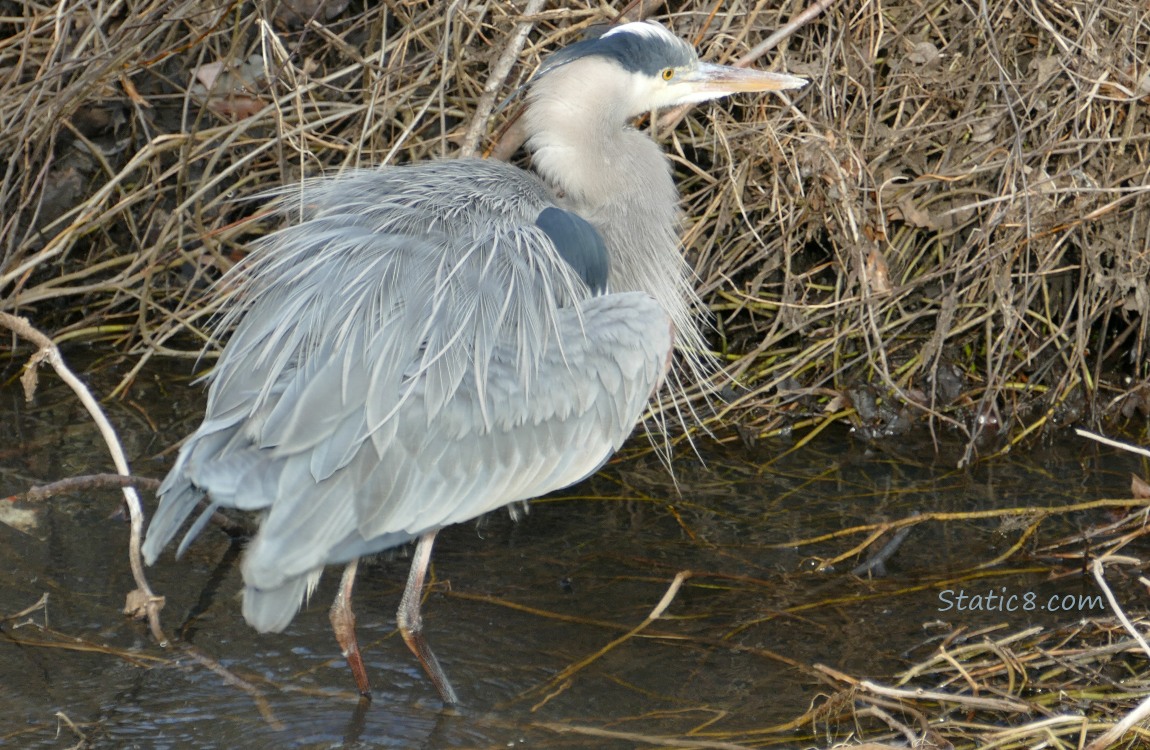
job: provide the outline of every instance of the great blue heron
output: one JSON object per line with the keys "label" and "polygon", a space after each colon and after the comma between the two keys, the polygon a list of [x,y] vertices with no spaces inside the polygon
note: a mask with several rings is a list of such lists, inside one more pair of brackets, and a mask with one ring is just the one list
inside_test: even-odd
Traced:
{"label": "great blue heron", "polygon": [[243,558],[243,615],[259,631],[280,631],[289,624],[329,563],[348,563],[331,615],[333,628],[364,696],[370,692],[355,638],[350,599],[358,557],[418,540],[396,624],[447,704],[458,700],[422,633],[420,598],[434,538],[441,528],[578,482],[596,471],[629,436],[670,366],[674,343],[695,357],[705,348],[695,316],[691,274],[678,250],[678,196],[667,160],[655,143],[630,125],[635,117],[651,110],[743,92],[798,88],[804,78],[701,63],[692,47],[656,23],[627,23],[562,49],[547,60],[529,86],[524,124],[537,176],[500,162],[465,159],[349,172],[285,192],[284,208],[299,221],[270,235],[229,277],[233,305],[223,324],[238,323],[211,376],[205,421],[183,446],[159,492],[160,502],[143,547],[151,564],[206,494],[211,503],[182,539],[179,555],[218,506],[261,512],[262,521]]}

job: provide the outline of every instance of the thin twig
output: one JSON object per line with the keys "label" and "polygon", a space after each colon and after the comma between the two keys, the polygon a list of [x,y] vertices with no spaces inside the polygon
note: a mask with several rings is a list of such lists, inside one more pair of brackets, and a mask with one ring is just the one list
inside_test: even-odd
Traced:
{"label": "thin twig", "polygon": [[858,687],[867,692],[882,696],[907,700],[926,700],[963,705],[968,708],[1015,713],[1029,713],[1034,709],[1024,702],[1012,700],[985,698],[975,696],[959,695],[920,689],[909,690],[892,688],[866,680],[858,681]]}
{"label": "thin twig", "polygon": [[1111,438],[1079,428],[1075,428],[1075,433],[1081,437],[1087,438],[1106,445],[1147,457],[1150,457],[1150,449],[1145,448],[1121,441],[1115,440]]}
{"label": "thin twig", "polygon": [[[1104,567],[1107,562],[1140,565],[1142,561],[1130,557],[1110,555],[1093,560],[1092,572],[1096,581],[1104,593],[1111,608],[1123,626],[1139,644],[1146,655],[1150,658],[1150,648],[1143,636],[1132,624],[1117,600],[1105,579]],[[1085,750],[1104,750],[1115,745],[1127,732],[1150,716],[1150,697],[1147,697],[1120,721],[1089,744]]]}
{"label": "thin twig", "polygon": [[[131,475],[125,454],[113,427],[88,389],[67,367],[57,347],[46,335],[36,329],[24,318],[0,312],[0,324],[36,345],[38,349],[31,357],[21,378],[27,399],[31,399],[35,392],[37,380],[37,367],[46,360],[59,376],[75,393],[97,426],[109,450],[118,473],[124,476]],[[122,487],[131,522],[129,553],[130,566],[140,594],[137,599],[143,604],[153,636],[163,646],[169,641],[162,628],[158,614],[165,600],[152,593],[144,572],[140,550],[144,519],[141,503],[134,487]]]}
{"label": "thin twig", "polygon": [[545,0],[529,0],[520,15],[529,19],[518,22],[512,34],[499,58],[490,70],[467,132],[462,142],[460,152],[460,156],[474,156],[499,92],[518,57],[534,22],[531,18],[539,13],[545,5]]}
{"label": "thin twig", "polygon": [[41,502],[56,495],[96,489],[120,489],[126,487],[133,487],[147,491],[156,491],[162,482],[154,478],[135,476],[126,476],[118,474],[97,474],[66,478],[46,484],[34,486],[23,492],[0,500],[14,501]]}
{"label": "thin twig", "polygon": [[[49,599],[49,593],[45,592],[38,601],[22,610],[18,612],[8,615],[0,614],[0,620],[9,621],[19,619],[34,612],[42,610],[46,612]],[[47,621],[47,617],[45,614],[45,624]]]}
{"label": "thin twig", "polygon": [[[543,685],[536,687],[523,695],[528,695],[552,689],[550,693],[539,703],[532,707],[532,712],[536,711],[561,691],[562,685],[574,675],[640,633],[659,618],[674,599],[685,580],[692,575],[690,571],[680,571],[675,577],[660,601],[643,621],[623,635],[615,639],[596,652],[565,668]],[[559,686],[559,691],[553,690]]]}

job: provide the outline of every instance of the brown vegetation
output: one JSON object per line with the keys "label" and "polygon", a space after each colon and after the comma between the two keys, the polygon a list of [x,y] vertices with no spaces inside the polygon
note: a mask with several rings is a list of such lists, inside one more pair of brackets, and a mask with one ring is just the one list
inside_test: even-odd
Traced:
{"label": "brown vegetation", "polygon": [[[1064,423],[1104,414],[1144,426],[1150,409],[1147,351],[1150,340],[1150,225],[1147,193],[1150,140],[1150,16],[1134,2],[1095,0],[1027,4],[905,1],[891,4],[838,3],[799,27],[757,64],[809,76],[814,84],[793,98],[744,99],[696,110],[680,125],[658,131],[676,162],[686,207],[685,244],[716,322],[714,344],[736,380],[719,417],[754,437],[844,417],[871,438],[898,433],[919,422],[954,431],[985,452]],[[0,193],[0,310],[22,314],[60,341],[102,342],[145,362],[152,356],[196,356],[208,339],[203,327],[215,310],[209,284],[269,225],[252,196],[272,187],[350,166],[452,157],[477,123],[487,150],[514,140],[503,131],[516,107],[486,111],[524,83],[545,53],[573,40],[590,24],[615,20],[595,3],[523,17],[512,4],[469,0],[445,16],[437,4],[331,2],[306,22],[281,3],[131,1],[111,5],[0,2],[0,107],[5,168]],[[800,3],[775,8],[734,0],[641,8],[696,42],[707,60],[736,60],[804,9]],[[490,77],[500,61],[513,63],[504,79]],[[512,41],[520,27],[529,33],[518,55]]]}
{"label": "brown vegetation", "polygon": [[[870,439],[902,433],[921,423],[962,436],[971,454],[1004,448],[1063,424],[1100,419],[1145,433],[1150,410],[1150,10],[1126,0],[1070,0],[1034,3],[897,0],[883,4],[840,1],[797,28],[756,64],[807,76],[813,84],[792,98],[740,99],[691,111],[677,126],[655,125],[678,170],[686,213],[684,241],[715,323],[714,346],[734,377],[717,420],[738,424],[748,439],[845,419]],[[216,304],[210,285],[271,223],[253,197],[272,187],[351,166],[450,157],[465,149],[469,133],[484,133],[482,151],[509,151],[516,106],[494,107],[524,83],[545,54],[575,39],[587,25],[615,20],[596,3],[521,16],[511,3],[465,0],[444,16],[440,4],[391,0],[376,4],[331,0],[308,20],[285,11],[289,3],[132,0],[120,3],[0,2],[0,247],[0,311],[25,315],[59,342],[97,342],[134,358],[137,371],[153,356],[198,357]],[[1126,731],[1132,747],[1146,737],[1117,722],[1145,698],[1144,642],[1114,619],[1093,619],[1045,633],[956,632],[891,687],[822,670],[828,697],[793,723],[745,736],[705,738],[694,731],[677,746],[786,743],[800,727],[809,741],[846,734],[971,747],[1081,746],[1086,732]],[[807,6],[691,1],[642,8],[696,42],[706,60],[738,60]],[[1145,534],[1144,509],[1116,520],[1106,536],[1065,540],[1084,561],[1102,552],[1116,566],[1123,548]],[[1080,698],[1085,717],[1068,715],[1053,696]],[[877,536],[894,527],[842,531]]]}

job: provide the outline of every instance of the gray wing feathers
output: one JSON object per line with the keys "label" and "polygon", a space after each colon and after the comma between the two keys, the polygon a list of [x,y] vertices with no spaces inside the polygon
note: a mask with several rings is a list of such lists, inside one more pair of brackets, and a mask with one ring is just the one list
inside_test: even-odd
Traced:
{"label": "gray wing feathers", "polygon": [[[537,372],[548,387],[526,390],[515,379],[514,366],[499,348],[488,367],[487,410],[497,418],[485,425],[470,372],[434,422],[427,423],[421,383],[391,422],[395,429],[381,451],[374,440],[363,440],[355,456],[333,476],[317,482],[310,472],[311,452],[276,456],[286,475],[244,563],[245,582],[269,589],[324,564],[342,561],[413,538],[428,530],[464,521],[514,501],[531,498],[579,481],[599,467],[629,435],[662,375],[671,343],[669,323],[654,301],[639,293],[595,298],[584,303],[577,329],[566,336],[563,348],[554,343]],[[580,339],[580,327],[595,333]]]}
{"label": "gray wing feathers", "polygon": [[323,566],[400,544],[424,532],[577,482],[602,464],[628,436],[662,377],[671,347],[670,323],[657,302],[638,292],[595,297],[534,221],[551,200],[539,181],[505,164],[455,161],[410,168],[363,172],[310,184],[287,206],[305,221],[276,233],[230,279],[237,304],[221,324],[239,323],[212,376],[206,420],[184,447],[164,485],[143,551],[151,563],[207,491],[217,505],[265,511],[265,518],[244,559],[245,617],[262,631],[284,628]]}

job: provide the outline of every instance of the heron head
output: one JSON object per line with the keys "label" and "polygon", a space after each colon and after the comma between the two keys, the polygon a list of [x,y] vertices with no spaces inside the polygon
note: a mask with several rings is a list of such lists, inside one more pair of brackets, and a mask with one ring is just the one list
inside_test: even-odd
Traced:
{"label": "heron head", "polygon": [[[604,32],[563,48],[546,60],[536,77],[537,81],[547,81],[549,77],[565,79],[562,85],[572,89],[576,81],[601,92],[604,98],[609,97],[631,117],[652,110],[705,101],[740,92],[762,92],[801,88],[807,83],[806,79],[790,75],[700,62],[694,48],[656,22],[633,22],[609,28]],[[561,70],[567,75],[555,75]]]}

